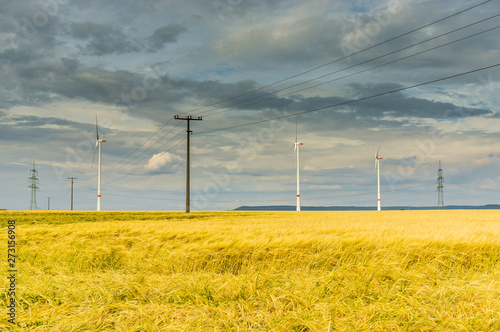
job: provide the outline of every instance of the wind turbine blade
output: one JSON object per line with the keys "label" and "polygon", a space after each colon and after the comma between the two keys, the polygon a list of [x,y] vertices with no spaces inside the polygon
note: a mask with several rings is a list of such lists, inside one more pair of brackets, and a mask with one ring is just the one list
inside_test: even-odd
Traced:
{"label": "wind turbine blade", "polygon": [[377,166],[377,162],[380,161],[376,158],[375,157],[374,171],[374,175],[376,175]]}
{"label": "wind turbine blade", "polygon": [[378,160],[380,148],[380,144],[379,146],[376,154],[376,157]]}
{"label": "wind turbine blade", "polygon": [[97,140],[96,143],[93,156],[91,168],[93,167],[93,165],[95,158],[96,153],[99,142]]}
{"label": "wind turbine blade", "polygon": [[96,116],[96,132],[97,142],[99,140],[98,127],[97,114]]}

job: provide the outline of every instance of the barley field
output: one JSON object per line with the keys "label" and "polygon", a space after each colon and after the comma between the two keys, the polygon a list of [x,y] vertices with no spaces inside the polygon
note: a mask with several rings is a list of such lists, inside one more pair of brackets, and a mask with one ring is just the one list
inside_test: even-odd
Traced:
{"label": "barley field", "polygon": [[17,281],[17,315],[15,326],[7,321],[8,279],[1,278],[0,305],[3,309],[0,319],[0,330],[15,331],[500,331],[500,211],[465,211],[280,212],[195,212],[188,215],[176,212],[0,212],[0,234],[1,268],[7,275],[7,220],[16,219]]}

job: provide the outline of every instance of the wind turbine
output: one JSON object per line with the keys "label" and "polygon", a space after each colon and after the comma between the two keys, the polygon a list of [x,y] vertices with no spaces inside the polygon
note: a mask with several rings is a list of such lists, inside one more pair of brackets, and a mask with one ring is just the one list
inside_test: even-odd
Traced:
{"label": "wind turbine", "polygon": [[300,160],[299,150],[299,146],[303,145],[303,143],[302,142],[298,142],[297,137],[297,122],[296,125],[296,137],[294,145],[294,155],[296,155],[296,159],[297,165],[296,164],[297,171],[296,169],[297,175],[297,196],[296,211],[300,211],[300,176],[299,172],[300,168],[299,158]]}
{"label": "wind turbine", "polygon": [[380,160],[384,159],[383,158],[379,156],[380,145],[379,147],[376,154],[375,155],[375,164],[374,173],[377,172],[377,185],[378,201],[377,210],[380,211],[381,211],[381,207],[380,190]]}
{"label": "wind turbine", "polygon": [[97,114],[96,117],[96,142],[92,163],[92,167],[94,162],[94,161],[97,148],[98,148],[98,184],[97,203],[97,211],[101,211],[101,143],[106,142],[106,140],[100,139],[99,138],[97,119]]}

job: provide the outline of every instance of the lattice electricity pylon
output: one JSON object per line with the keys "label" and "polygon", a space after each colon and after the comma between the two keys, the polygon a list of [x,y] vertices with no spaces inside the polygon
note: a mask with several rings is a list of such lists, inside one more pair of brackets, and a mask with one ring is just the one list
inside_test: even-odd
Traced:
{"label": "lattice electricity pylon", "polygon": [[30,176],[28,180],[32,183],[27,187],[31,188],[31,198],[29,210],[38,210],[36,199],[36,192],[39,188],[37,185],[39,181],[37,177],[38,173],[35,168],[35,162],[33,162],[33,168],[30,172]]}
{"label": "lattice electricity pylon", "polygon": [[438,177],[437,179],[438,187],[437,185],[438,193],[438,200],[437,209],[443,209],[445,208],[444,203],[444,198],[443,189],[444,187],[443,182],[444,178],[443,175],[443,171],[441,167],[441,161],[439,161]]}

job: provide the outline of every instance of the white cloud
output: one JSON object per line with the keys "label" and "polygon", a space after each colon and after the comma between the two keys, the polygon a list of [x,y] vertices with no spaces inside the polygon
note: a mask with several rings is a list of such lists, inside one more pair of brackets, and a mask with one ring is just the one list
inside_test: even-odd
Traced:
{"label": "white cloud", "polygon": [[157,154],[154,154],[148,161],[148,162],[144,168],[145,170],[150,171],[156,171],[167,165],[171,166],[176,164],[183,160],[182,159],[182,158],[176,155],[172,154],[168,152],[161,152]]}

